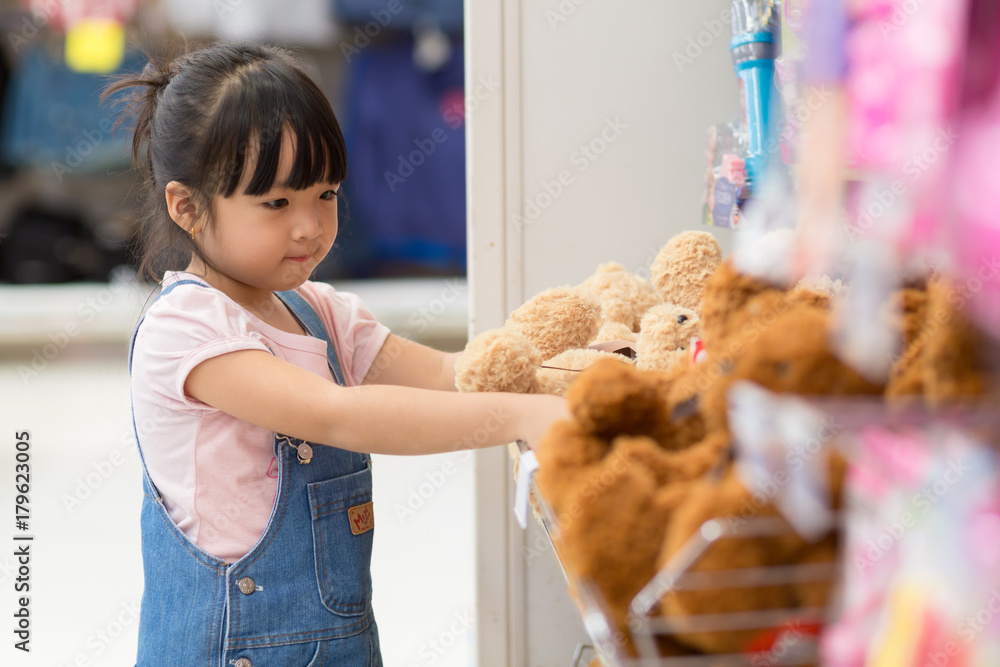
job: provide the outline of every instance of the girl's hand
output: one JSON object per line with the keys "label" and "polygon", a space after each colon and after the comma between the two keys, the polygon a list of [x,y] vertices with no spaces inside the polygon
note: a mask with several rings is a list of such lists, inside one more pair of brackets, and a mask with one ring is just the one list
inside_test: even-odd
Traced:
{"label": "girl's hand", "polygon": [[530,449],[535,449],[551,425],[557,421],[571,419],[567,401],[562,397],[547,395],[531,396],[531,401],[526,405],[526,409],[522,419],[519,438],[527,442]]}

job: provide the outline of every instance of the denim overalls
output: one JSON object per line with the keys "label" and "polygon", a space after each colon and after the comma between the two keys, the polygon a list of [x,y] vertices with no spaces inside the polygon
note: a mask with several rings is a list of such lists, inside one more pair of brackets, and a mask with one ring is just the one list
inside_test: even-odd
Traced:
{"label": "denim overalls", "polygon": [[[272,445],[278,464],[278,484],[274,507],[264,533],[248,554],[232,564],[207,554],[189,540],[170,518],[143,462],[144,497],[141,512],[142,549],[145,583],[141,606],[137,663],[141,667],[157,665],[201,667],[378,667],[382,666],[378,635],[371,604],[370,562],[373,537],[372,478],[370,456],[321,445],[312,446],[300,440],[276,434]],[[335,349],[316,313],[297,293],[290,291],[277,293],[309,334],[326,341],[329,365],[337,383],[345,385]],[[183,279],[165,288],[160,297],[183,284],[202,284]]]}

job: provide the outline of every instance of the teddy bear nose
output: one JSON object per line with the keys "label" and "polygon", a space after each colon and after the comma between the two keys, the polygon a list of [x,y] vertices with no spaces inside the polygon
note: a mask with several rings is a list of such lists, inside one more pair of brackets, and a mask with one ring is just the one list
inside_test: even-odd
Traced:
{"label": "teddy bear nose", "polygon": [[680,324],[684,324],[689,318],[685,315],[679,315],[677,319],[677,323]]}

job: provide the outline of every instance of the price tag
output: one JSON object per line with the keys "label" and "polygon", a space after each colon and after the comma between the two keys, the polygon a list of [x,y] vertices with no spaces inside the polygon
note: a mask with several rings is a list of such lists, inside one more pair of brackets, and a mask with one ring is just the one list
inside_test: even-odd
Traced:
{"label": "price tag", "polygon": [[519,458],[514,507],[514,513],[522,529],[526,528],[531,481],[532,477],[537,470],[539,465],[534,451],[528,450],[522,452]]}

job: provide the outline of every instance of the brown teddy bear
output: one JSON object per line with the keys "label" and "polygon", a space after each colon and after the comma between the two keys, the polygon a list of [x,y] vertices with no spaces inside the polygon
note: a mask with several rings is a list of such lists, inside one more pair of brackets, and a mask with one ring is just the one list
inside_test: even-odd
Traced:
{"label": "brown teddy bear", "polygon": [[573,421],[556,423],[536,446],[539,467],[536,478],[538,488],[556,516],[559,530],[558,548],[567,568],[579,577],[593,581],[606,602],[616,624],[624,629],[628,605],[644,584],[655,574],[655,560],[661,549],[669,516],[686,494],[686,485],[727,462],[729,440],[723,437],[707,438],[686,449],[676,449],[679,431],[668,412],[667,393],[674,374],[668,372],[640,371],[618,360],[601,360],[585,371],[566,393]]}
{"label": "brown teddy bear", "polygon": [[[809,285],[787,289],[745,276],[725,262],[708,281],[702,306],[701,326],[714,327],[716,347],[706,347],[707,360],[698,364],[686,353],[667,371],[647,371],[611,361],[601,361],[585,371],[567,393],[574,422],[554,427],[538,445],[538,488],[560,519],[560,553],[570,571],[593,582],[607,603],[615,622],[625,628],[627,610],[635,595],[705,520],[739,508],[750,493],[739,484],[730,466],[731,446],[725,395],[735,380],[751,380],[773,391],[825,395],[879,395],[884,388],[860,375],[835,357],[829,342],[830,319],[828,294]],[[826,604],[829,584],[817,583],[799,586],[783,585],[740,591],[729,606],[720,603],[718,593],[692,592],[662,603],[666,614],[740,610]],[[813,545],[792,534],[744,549],[720,542],[698,569],[767,565],[780,556],[791,562],[827,562],[835,557],[836,540],[831,536]],[[687,653],[714,653],[743,648],[751,635],[681,633],[670,652],[685,644]],[[761,507],[761,516],[779,516],[772,506]],[[663,539],[654,557],[651,542],[659,537]]]}
{"label": "brown teddy bear", "polygon": [[636,366],[645,370],[670,370],[690,353],[693,339],[701,337],[700,311],[707,282],[721,264],[722,252],[717,240],[708,232],[685,232],[672,238],[660,251],[651,265],[651,277],[659,292],[663,303],[648,309],[639,324],[636,346]]}
{"label": "brown teddy bear", "polygon": [[[686,496],[674,509],[657,562],[657,570],[664,567],[687,546],[692,538],[711,520],[734,533],[734,537],[722,537],[707,547],[686,572],[688,579],[685,583],[697,582],[701,585],[681,586],[661,598],[661,613],[665,618],[676,621],[692,616],[717,615],[803,608],[803,618],[825,608],[830,599],[833,573],[805,581],[779,580],[770,585],[763,584],[764,567],[776,568],[806,563],[833,566],[836,561],[838,538],[834,531],[812,543],[796,533],[772,504],[760,504],[731,468],[722,479],[704,479],[690,485]],[[763,626],[736,630],[689,630],[672,635],[675,640],[696,650],[708,653],[738,653],[747,651],[773,630]],[[831,478],[831,499],[833,507],[839,508],[842,482],[846,468],[841,457],[827,453]],[[779,528],[776,532],[759,537],[738,537],[739,530],[757,518],[773,520]],[[740,573],[746,584],[715,587],[703,575],[712,572]]]}
{"label": "brown teddy bear", "polygon": [[904,351],[892,366],[886,396],[895,403],[921,401],[929,408],[934,409],[973,399],[980,399],[992,392],[986,369],[987,336],[968,320],[960,307],[966,301],[946,277],[938,275],[927,282],[926,291],[919,286],[903,288],[896,294],[897,326],[904,343]]}

